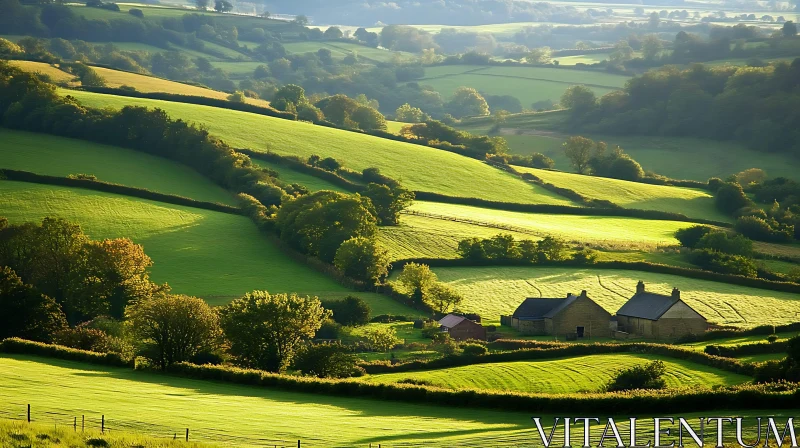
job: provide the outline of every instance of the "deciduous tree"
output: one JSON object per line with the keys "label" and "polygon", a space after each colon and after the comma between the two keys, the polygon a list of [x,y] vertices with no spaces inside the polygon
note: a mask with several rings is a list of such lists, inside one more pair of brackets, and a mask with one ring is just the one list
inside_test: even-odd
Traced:
{"label": "deciduous tree", "polygon": [[388,250],[378,243],[375,238],[355,237],[343,242],[337,251],[334,260],[334,265],[348,276],[360,280],[374,284],[387,275],[388,275],[388,267],[391,260]]}

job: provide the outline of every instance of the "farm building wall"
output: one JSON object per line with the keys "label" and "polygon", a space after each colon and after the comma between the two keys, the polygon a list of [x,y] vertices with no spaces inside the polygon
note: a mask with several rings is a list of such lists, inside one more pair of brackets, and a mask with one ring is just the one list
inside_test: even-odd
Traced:
{"label": "farm building wall", "polygon": [[533,320],[522,320],[517,318],[513,318],[512,323],[512,327],[516,329],[521,333],[529,335],[544,335],[548,334],[545,327],[545,322],[543,319]]}
{"label": "farm building wall", "polygon": [[548,334],[559,336],[563,336],[576,333],[578,327],[584,327],[584,338],[596,338],[611,337],[612,333],[609,324],[611,318],[611,314],[599,305],[587,297],[582,295],[552,318],[545,319],[545,323]]}
{"label": "farm building wall", "polygon": [[681,301],[676,303],[656,321],[628,316],[618,316],[618,320],[620,329],[629,333],[647,338],[662,339],[672,339],[680,337],[687,334],[699,334],[707,330],[708,325],[705,319],[698,313]]}
{"label": "farm building wall", "polygon": [[448,332],[453,339],[458,340],[476,339],[481,340],[486,340],[486,329],[481,325],[469,320],[464,320],[453,327],[448,329]]}

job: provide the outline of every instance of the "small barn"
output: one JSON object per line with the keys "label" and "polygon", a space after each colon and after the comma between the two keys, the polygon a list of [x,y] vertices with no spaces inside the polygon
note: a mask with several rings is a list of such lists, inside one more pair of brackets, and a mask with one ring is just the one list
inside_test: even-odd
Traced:
{"label": "small barn", "polygon": [[654,293],[646,291],[644,282],[640,281],[637,285],[636,292],[616,313],[619,330],[630,334],[647,338],[662,339],[673,339],[689,334],[699,334],[705,332],[708,327],[707,319],[701,315],[681,300],[680,291],[675,287],[670,295]]}
{"label": "small barn", "polygon": [[611,337],[612,333],[610,326],[611,318],[610,313],[589,298],[585,290],[579,295],[568,294],[566,298],[527,298],[515,311],[511,317],[510,322],[511,326],[524,334],[537,335],[550,335],[566,337],[588,338]]}
{"label": "small barn", "polygon": [[452,314],[448,314],[438,321],[442,331],[448,333],[452,339],[459,340],[475,339],[480,340],[487,340],[487,335],[486,328],[479,324],[465,317]]}

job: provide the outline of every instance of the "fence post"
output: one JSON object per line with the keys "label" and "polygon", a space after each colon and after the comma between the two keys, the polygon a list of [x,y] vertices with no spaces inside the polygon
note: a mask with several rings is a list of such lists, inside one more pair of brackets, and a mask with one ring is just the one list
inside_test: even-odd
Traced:
{"label": "fence post", "polygon": [[301,448],[301,442],[302,441],[298,440],[297,447],[300,448]]}
{"label": "fence post", "polygon": [[77,430],[77,416],[75,416],[74,419],[73,428],[75,433]]}
{"label": "fence post", "polygon": [[85,428],[85,415],[82,415],[82,432],[84,432]]}
{"label": "fence post", "polygon": [[189,428],[186,428],[186,434],[185,439],[187,443],[189,440]]}
{"label": "fence post", "polygon": [[27,422],[30,423],[31,421],[31,406],[29,403],[27,406]]}
{"label": "fence post", "polygon": [[105,423],[104,415],[102,415],[101,418],[101,433],[104,433],[104,421]]}

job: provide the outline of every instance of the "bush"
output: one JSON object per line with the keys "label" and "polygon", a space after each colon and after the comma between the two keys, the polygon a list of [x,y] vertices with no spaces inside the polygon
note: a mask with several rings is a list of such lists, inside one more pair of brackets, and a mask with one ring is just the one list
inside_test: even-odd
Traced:
{"label": "bush", "polygon": [[746,195],[740,185],[736,183],[725,183],[716,190],[715,202],[718,209],[728,214],[732,214],[742,208],[751,204],[750,200]]}
{"label": "bush", "polygon": [[345,326],[357,326],[369,323],[369,317],[371,310],[369,306],[364,300],[354,296],[348,296],[343,299],[336,301],[323,302],[323,307],[332,311],[334,320],[338,323]]}
{"label": "bush", "polygon": [[356,365],[356,357],[348,353],[341,344],[336,343],[334,344],[319,344],[315,345],[309,344],[300,349],[293,360],[293,368],[302,372],[303,374],[315,376],[321,378],[342,378],[362,376],[365,374],[364,369]]}
{"label": "bush", "polygon": [[131,8],[128,12],[129,14],[139,18],[144,18],[143,10],[135,8]]}
{"label": "bush", "polygon": [[657,360],[645,365],[635,366],[619,371],[605,387],[605,390],[610,392],[621,391],[626,391],[638,389],[663,389],[667,386],[663,376],[666,372],[666,367],[663,361]]}
{"label": "bush", "polygon": [[489,351],[484,345],[472,343],[461,344],[461,348],[465,356],[477,356],[484,355]]}
{"label": "bush", "polygon": [[342,329],[342,325],[335,321],[331,319],[326,319],[321,325],[319,329],[315,332],[314,337],[315,339],[328,340],[334,340],[339,339],[340,333]]}
{"label": "bush", "polygon": [[53,344],[47,344],[24,340],[17,338],[8,338],[0,342],[0,352],[12,354],[25,354],[46,357],[103,365],[122,367],[133,367],[132,359],[124,359],[121,355],[114,353],[100,353],[76,349]]}
{"label": "bush", "polygon": [[680,229],[675,232],[675,236],[683,247],[691,248],[695,248],[704,236],[713,231],[711,227],[699,225],[695,225],[687,228]]}

